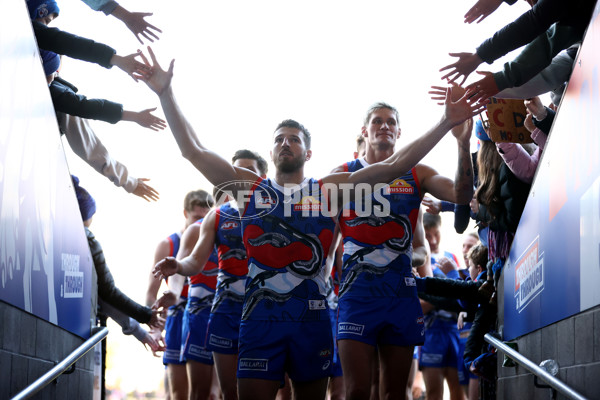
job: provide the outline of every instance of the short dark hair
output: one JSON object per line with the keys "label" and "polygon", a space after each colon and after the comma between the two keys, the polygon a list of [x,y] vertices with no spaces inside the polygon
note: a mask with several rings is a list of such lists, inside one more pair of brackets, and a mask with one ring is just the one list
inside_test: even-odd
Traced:
{"label": "short dark hair", "polygon": [[482,244],[478,243],[471,248],[467,254],[467,258],[472,261],[475,265],[485,269],[488,261],[488,248]]}
{"label": "short dark hair", "polygon": [[261,176],[267,174],[268,170],[268,164],[266,160],[256,152],[251,151],[246,149],[237,150],[232,158],[232,164],[236,162],[239,159],[245,159],[256,160],[259,171]]}
{"label": "short dark hair", "polygon": [[279,123],[274,132],[275,132],[281,128],[284,127],[292,128],[300,130],[303,133],[306,149],[310,149],[311,145],[311,135],[310,133],[303,125],[296,121],[291,119],[287,119]]}
{"label": "short dark hair", "polygon": [[388,109],[395,113],[397,121],[399,125],[399,114],[397,109],[389,104],[384,102],[377,102],[370,106],[366,114],[365,119],[363,123],[365,127],[368,125],[371,115],[376,111],[377,111],[381,109]]}
{"label": "short dark hair", "polygon": [[441,226],[441,216],[438,214],[433,214],[426,212],[423,215],[423,225],[425,229],[428,229]]}
{"label": "short dark hair", "polygon": [[184,210],[189,212],[193,211],[194,207],[197,206],[208,208],[214,207],[214,199],[206,190],[199,190],[191,191],[187,193],[184,199]]}

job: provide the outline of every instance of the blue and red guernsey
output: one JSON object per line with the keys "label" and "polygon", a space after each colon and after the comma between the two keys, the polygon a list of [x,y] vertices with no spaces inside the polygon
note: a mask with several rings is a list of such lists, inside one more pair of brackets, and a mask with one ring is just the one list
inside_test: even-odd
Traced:
{"label": "blue and red guernsey", "polygon": [[[216,288],[218,268],[218,257],[217,257],[216,248],[211,254],[207,262],[204,267],[203,271],[189,278],[190,283],[189,296],[192,297],[196,297],[208,302],[212,305]],[[203,220],[202,218],[194,223],[197,224],[201,224]]]}
{"label": "blue and red guernsey", "polygon": [[307,321],[312,320],[329,320],[326,298],[326,282],[329,274],[325,267],[326,258],[332,244],[335,221],[328,213],[321,212],[321,208],[327,208],[329,204],[322,187],[322,182],[307,178],[299,185],[293,187],[285,188],[270,179],[260,179],[254,184],[242,218],[243,228],[243,237],[248,257],[248,274],[242,319],[265,320]]}
{"label": "blue and red guernsey", "polygon": [[[354,201],[345,204],[339,218],[339,223],[344,245],[342,281],[338,297],[410,297],[414,296],[411,262],[412,258],[412,240],[421,200],[420,186],[414,167],[410,172],[396,179],[370,196],[370,201],[363,201],[361,206]],[[344,164],[344,169],[348,172],[355,172],[369,165],[363,157]],[[356,206],[361,207],[357,214]]]}
{"label": "blue and red guernsey", "polygon": [[[181,233],[177,232],[170,235],[167,239],[169,243],[170,249],[168,256],[172,257],[176,257],[179,250],[181,238]],[[180,303],[187,301],[188,291],[188,284],[186,279],[185,283],[182,289],[180,296]],[[168,282],[168,278],[164,279]]]}
{"label": "blue and red guernsey", "polygon": [[218,274],[215,298],[211,312],[216,313],[238,314],[241,319],[242,307],[244,298],[246,278],[248,271],[248,262],[242,236],[242,226],[238,209],[234,207],[229,202],[216,210],[216,217],[215,228],[216,232],[215,243],[218,255]]}

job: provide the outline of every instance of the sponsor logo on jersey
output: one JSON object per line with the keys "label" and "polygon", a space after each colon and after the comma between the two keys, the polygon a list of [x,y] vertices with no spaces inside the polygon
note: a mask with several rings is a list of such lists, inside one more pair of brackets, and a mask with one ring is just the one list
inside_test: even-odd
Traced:
{"label": "sponsor logo on jersey", "polygon": [[327,357],[331,356],[332,352],[332,350],[330,349],[324,349],[320,351],[319,354],[320,357]]}
{"label": "sponsor logo on jersey", "polygon": [[416,279],[413,277],[405,277],[405,285],[409,287],[413,287],[416,286]]}
{"label": "sponsor logo on jersey", "polygon": [[233,346],[233,342],[231,339],[217,336],[213,334],[210,335],[209,343],[213,346],[224,348],[232,348]]}
{"label": "sponsor logo on jersey", "polygon": [[294,210],[297,211],[317,211],[321,210],[321,202],[313,196],[304,196],[299,202],[294,205]]}
{"label": "sponsor logo on jersey", "polygon": [[385,189],[385,194],[414,194],[414,187],[408,183],[404,180],[398,178],[388,185]]}
{"label": "sponsor logo on jersey", "polygon": [[325,310],[326,308],[325,300],[309,300],[309,309],[312,310]]}
{"label": "sponsor logo on jersey", "polygon": [[[224,182],[219,185],[215,186],[215,199],[217,203],[225,201],[231,201],[236,206],[221,208],[222,215],[239,220],[250,220],[255,218],[264,216],[274,211],[278,203],[277,192],[264,181],[257,183],[251,180],[234,180]],[[245,208],[243,215],[239,215],[238,208]]]}
{"label": "sponsor logo on jersey", "polygon": [[235,221],[228,221],[224,223],[223,223],[221,227],[224,230],[229,230],[234,229],[239,227],[239,223]]}
{"label": "sponsor logo on jersey", "polygon": [[257,206],[259,206],[263,208],[271,207],[276,204],[276,202],[274,198],[265,196],[257,196],[256,198],[256,202]]}
{"label": "sponsor logo on jersey", "polygon": [[169,349],[165,350],[164,355],[165,359],[168,360],[174,360],[177,362],[179,361],[180,351],[179,347],[178,349]]}
{"label": "sponsor logo on jersey", "polygon": [[515,284],[514,293],[516,308],[519,313],[525,309],[530,302],[538,296],[544,289],[545,275],[543,258],[539,254],[539,237],[536,238],[520,258],[515,262]]}
{"label": "sponsor logo on jersey", "polygon": [[338,325],[338,333],[354,334],[357,335],[362,336],[363,334],[364,329],[364,325],[362,325],[346,322],[340,322]]}
{"label": "sponsor logo on jersey", "polygon": [[212,358],[212,352],[206,350],[206,349],[196,345],[190,345],[188,352],[189,355],[192,355],[201,358],[209,360],[213,359]]}
{"label": "sponsor logo on jersey", "polygon": [[241,358],[239,361],[239,370],[243,370],[264,371],[268,371],[268,359]]}
{"label": "sponsor logo on jersey", "polygon": [[419,317],[416,319],[416,323],[420,325],[424,324],[424,317]]}

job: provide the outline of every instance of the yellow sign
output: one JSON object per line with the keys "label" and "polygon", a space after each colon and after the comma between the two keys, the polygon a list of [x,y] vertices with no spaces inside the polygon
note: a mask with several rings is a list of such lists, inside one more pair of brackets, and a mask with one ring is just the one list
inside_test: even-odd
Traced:
{"label": "yellow sign", "polygon": [[489,136],[492,141],[496,142],[529,143],[533,142],[529,131],[525,128],[524,123],[526,115],[526,109],[523,100],[503,99],[490,98],[490,103],[488,104],[486,113],[489,124]]}

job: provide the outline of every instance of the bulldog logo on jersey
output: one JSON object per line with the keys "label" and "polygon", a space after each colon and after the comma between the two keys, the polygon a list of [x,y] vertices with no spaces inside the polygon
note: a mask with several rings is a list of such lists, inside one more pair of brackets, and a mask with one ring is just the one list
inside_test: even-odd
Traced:
{"label": "bulldog logo on jersey", "polygon": [[388,185],[385,189],[385,194],[414,194],[414,187],[402,179],[398,178]]}
{"label": "bulldog logo on jersey", "polygon": [[313,196],[304,196],[299,202],[294,205],[294,210],[297,211],[320,211],[321,209],[321,203],[318,199]]}
{"label": "bulldog logo on jersey", "polygon": [[239,223],[235,221],[228,221],[224,223],[223,223],[221,227],[224,230],[230,230],[235,229],[239,227]]}

